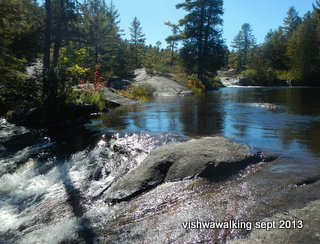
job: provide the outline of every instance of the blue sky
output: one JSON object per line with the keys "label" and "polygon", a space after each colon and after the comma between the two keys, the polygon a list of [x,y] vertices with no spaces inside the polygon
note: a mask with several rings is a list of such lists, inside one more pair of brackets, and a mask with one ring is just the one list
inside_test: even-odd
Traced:
{"label": "blue sky", "polygon": [[[229,46],[235,36],[243,23],[251,23],[253,31],[258,43],[263,42],[265,36],[270,29],[274,29],[278,27],[282,24],[288,10],[290,6],[294,6],[302,17],[308,11],[312,9],[312,4],[316,0],[224,0],[224,9],[225,13],[223,16],[224,21],[223,32],[223,36]],[[178,3],[185,2],[182,0],[112,0],[119,11],[121,20],[120,27],[124,30],[128,37],[130,23],[135,16],[140,20],[142,27],[147,39],[145,43],[154,45],[159,40],[161,41],[163,48],[166,44],[164,39],[170,34],[170,30],[163,24],[166,21],[176,22],[184,16],[183,10],[177,10],[174,6]]]}

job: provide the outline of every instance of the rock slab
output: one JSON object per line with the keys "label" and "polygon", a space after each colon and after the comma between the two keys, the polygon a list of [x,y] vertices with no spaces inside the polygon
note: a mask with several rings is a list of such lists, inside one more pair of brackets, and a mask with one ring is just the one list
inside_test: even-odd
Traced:
{"label": "rock slab", "polygon": [[193,95],[193,92],[186,87],[182,85],[171,79],[161,76],[151,76],[147,74],[145,69],[138,69],[136,70],[135,71],[135,77],[133,85],[148,85],[152,86],[155,90],[153,94],[153,96],[157,97],[158,96],[162,97],[179,96],[188,96]]}
{"label": "rock slab", "polygon": [[259,162],[261,158],[251,153],[248,146],[235,143],[228,139],[221,137],[206,137],[208,138],[197,139],[182,143],[169,144],[161,147],[150,154],[138,167],[131,171],[112,185],[109,189],[105,191],[104,196],[105,200],[120,201],[126,201],[164,182],[174,181],[191,178],[198,176],[206,178],[210,180],[217,181],[225,179],[239,170],[252,163]]}

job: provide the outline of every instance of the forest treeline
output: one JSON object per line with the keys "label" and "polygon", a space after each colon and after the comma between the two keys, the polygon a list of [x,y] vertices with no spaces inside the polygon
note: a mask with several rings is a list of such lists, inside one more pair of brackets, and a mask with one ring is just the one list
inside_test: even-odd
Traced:
{"label": "forest treeline", "polygon": [[[164,22],[164,28],[170,28],[172,34],[166,38],[166,43],[158,42],[154,45],[146,45],[146,37],[143,31],[143,25],[136,16],[129,27],[130,38],[124,39],[124,31],[120,27],[120,14],[112,1],[107,3],[103,0],[46,0],[40,5],[36,0],[14,0],[8,1],[0,0],[0,104],[19,99],[36,103],[56,106],[66,104],[74,99],[72,91],[75,84],[92,83],[96,88],[101,83],[106,83],[110,77],[131,77],[134,69],[143,67],[149,70],[159,70],[166,73],[179,72],[185,73],[194,88],[212,88],[217,70],[223,68],[235,68],[244,76],[252,78],[257,84],[267,84],[272,80],[288,80],[293,84],[301,82],[312,85],[318,84],[320,49],[320,1],[316,0],[313,11],[307,13],[304,17],[300,17],[294,8],[290,8],[282,26],[268,33],[263,44],[256,45],[250,24],[244,24],[234,40],[230,52],[222,37],[223,23],[223,0],[186,0],[176,6],[177,10],[182,9],[187,13],[178,23]],[[37,75],[31,77],[27,75],[26,68],[37,59],[43,66]]]}
{"label": "forest treeline", "polygon": [[277,82],[286,81],[292,85],[311,85],[319,86],[320,82],[320,10],[320,1],[317,0],[313,6],[313,12],[307,12],[302,18],[298,13],[294,7],[290,7],[284,20],[283,25],[274,30],[270,30],[262,44],[257,45],[255,39],[251,25],[248,23],[243,24],[239,33],[235,37],[232,43],[233,50],[229,53],[229,57],[228,61],[229,67],[236,69],[242,76],[251,78],[255,84],[260,85],[276,84]]}

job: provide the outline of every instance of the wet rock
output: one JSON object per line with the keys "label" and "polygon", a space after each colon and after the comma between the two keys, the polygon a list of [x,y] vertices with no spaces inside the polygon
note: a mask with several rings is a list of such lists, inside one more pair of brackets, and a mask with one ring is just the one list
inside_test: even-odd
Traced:
{"label": "wet rock", "polygon": [[151,153],[137,168],[130,172],[109,188],[104,195],[107,200],[118,201],[128,200],[164,182],[176,181],[197,176],[203,177],[213,181],[223,180],[251,163],[258,162],[262,159],[259,156],[251,154],[248,146],[235,143],[223,137],[214,137],[212,138],[205,138],[181,143],[166,145]]}
{"label": "wet rock", "polygon": [[237,73],[236,69],[230,69],[228,70],[218,70],[217,73],[219,77],[225,77],[236,78],[237,74]]}
{"label": "wet rock", "polygon": [[[108,206],[105,211],[112,215],[106,220],[108,224],[103,231],[104,241],[111,243],[126,243],[135,238],[136,242],[147,243],[224,243],[228,240],[246,238],[250,235],[251,228],[245,226],[238,228],[193,228],[187,225],[193,223],[197,220],[202,221],[216,221],[214,222],[237,220],[254,225],[258,221],[276,221],[281,218],[291,220],[295,217],[304,222],[303,230],[295,229],[289,229],[277,230],[279,235],[275,234],[269,237],[269,232],[260,230],[259,239],[255,239],[251,236],[239,243],[319,243],[314,241],[319,236],[319,205],[314,205],[320,198],[320,181],[297,187],[296,183],[316,178],[320,171],[319,163],[309,164],[294,160],[278,157],[273,161],[271,156],[266,155],[268,163],[261,163],[248,166],[236,177],[232,177],[225,181],[213,182],[200,178],[182,181],[166,182],[138,197],[112,206]],[[299,235],[307,241],[299,241]],[[186,230],[182,224],[187,224]],[[97,217],[102,216],[99,211]],[[280,238],[281,232],[285,235]],[[290,241],[285,241],[287,236]],[[305,229],[307,233],[302,233]],[[253,233],[259,230],[253,230]]]}
{"label": "wet rock", "polygon": [[313,176],[315,177],[311,177],[302,181],[299,182],[295,185],[300,186],[313,184],[320,180],[320,176]]}
{"label": "wet rock", "polygon": [[179,94],[179,96],[190,96],[194,95],[192,91],[181,91]]}
{"label": "wet rock", "polygon": [[69,105],[58,110],[50,109],[45,107],[35,108],[20,108],[15,110],[7,111],[6,118],[9,123],[31,127],[40,127],[52,125],[56,125],[72,121],[81,120],[85,119],[90,117],[90,114],[98,112],[98,111],[94,106],[88,105]]}
{"label": "wet rock", "polygon": [[115,105],[116,106],[122,106],[131,105],[139,103],[138,101],[127,98],[118,94],[114,92],[109,89],[104,89],[103,92],[102,98],[106,101],[110,103]]}
{"label": "wet rock", "polygon": [[293,209],[286,213],[280,213],[272,216],[272,217],[263,219],[259,222],[266,222],[270,223],[274,222],[276,227],[269,230],[263,229],[254,229],[248,238],[230,241],[227,243],[232,244],[269,243],[320,243],[320,234],[319,230],[320,216],[320,200],[309,203],[306,207],[299,209]]}

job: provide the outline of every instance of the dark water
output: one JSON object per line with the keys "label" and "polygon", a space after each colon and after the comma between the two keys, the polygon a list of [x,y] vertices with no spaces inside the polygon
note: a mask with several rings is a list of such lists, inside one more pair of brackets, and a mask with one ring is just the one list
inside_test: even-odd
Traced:
{"label": "dark water", "polygon": [[[93,243],[110,243],[110,238],[115,243],[126,243],[116,239],[120,236],[125,239],[137,235],[147,239],[146,243],[155,243],[154,220],[161,225],[160,232],[165,234],[159,236],[175,240],[180,234],[179,211],[165,213],[168,209],[182,207],[181,222],[199,215],[203,217],[213,214],[224,215],[226,211],[220,203],[222,200],[231,203],[230,212],[239,217],[261,201],[253,196],[263,196],[279,190],[263,190],[266,185],[283,186],[272,179],[288,179],[287,175],[299,177],[319,172],[320,152],[320,89],[292,88],[225,88],[202,97],[173,97],[159,98],[151,102],[128,107],[121,107],[94,119],[86,125],[48,131],[44,130],[34,130],[13,125],[0,118],[0,223],[0,243]],[[222,135],[265,151],[278,153],[287,159],[273,166],[262,180],[247,180],[245,174],[242,183],[237,182],[225,183],[233,185],[220,194],[215,193],[215,186],[208,185],[208,198],[199,191],[192,191],[194,182],[173,183],[172,187],[157,188],[157,194],[150,193],[140,199],[136,203],[110,206],[97,197],[101,191],[141,163],[151,151],[164,144],[186,140],[190,137],[214,136]],[[233,205],[230,201],[240,194],[251,201],[240,204],[235,200]],[[198,233],[194,232],[184,236],[198,238]],[[128,228],[128,233],[122,230],[130,222],[133,229]],[[212,206],[222,206],[221,210],[213,211]],[[133,221],[142,213],[141,220]],[[198,195],[197,200],[187,197]],[[143,234],[148,227],[150,234]],[[142,221],[144,214],[150,217]],[[279,177],[280,171],[285,176]],[[263,192],[258,194],[254,190]]]}
{"label": "dark water", "polygon": [[105,115],[93,122],[95,127],[111,132],[117,132],[130,133],[144,131],[151,133],[171,133],[182,134],[192,137],[222,135],[250,145],[255,148],[276,152],[289,156],[308,158],[320,157],[320,89],[314,88],[239,88],[231,87],[212,92],[202,97],[163,97],[149,103],[118,109]]}

